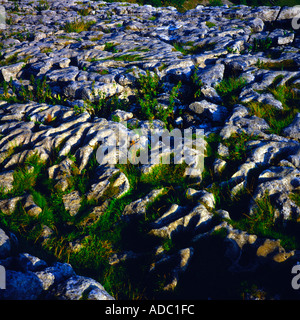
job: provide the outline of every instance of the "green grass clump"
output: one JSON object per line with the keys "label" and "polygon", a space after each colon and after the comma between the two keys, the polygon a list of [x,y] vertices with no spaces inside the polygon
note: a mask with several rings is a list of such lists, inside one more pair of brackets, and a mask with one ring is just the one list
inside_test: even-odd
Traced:
{"label": "green grass clump", "polygon": [[6,197],[10,195],[18,196],[22,195],[26,192],[33,190],[37,183],[37,180],[42,171],[45,167],[45,163],[42,162],[36,154],[34,154],[26,159],[24,163],[17,166],[18,167],[14,170],[13,177],[14,178],[13,185],[13,191],[9,192]]}
{"label": "green grass clump", "polygon": [[44,10],[48,10],[50,7],[49,2],[48,4],[47,0],[39,0],[38,3],[37,7],[36,5],[35,8],[38,12],[40,12]]}
{"label": "green grass clump", "polygon": [[[219,181],[225,181],[229,180],[239,166],[246,161],[247,157],[249,154],[249,148],[247,142],[258,139],[253,135],[249,135],[243,132],[232,134],[230,138],[223,140],[217,135],[212,135],[208,138],[206,140],[208,143],[206,148],[207,152],[207,156],[204,160],[205,165],[205,169],[203,173],[203,181],[207,180],[208,183],[216,183]],[[216,177],[213,171],[213,164],[216,158],[220,158],[226,161],[226,168]],[[221,143],[227,147],[229,152],[229,155],[225,157],[219,155],[217,152],[218,144]]]}
{"label": "green grass clump", "polygon": [[212,28],[212,27],[216,26],[216,24],[210,21],[206,21],[206,25],[208,28]]}
{"label": "green grass clump", "polygon": [[[191,77],[192,83],[192,87],[193,97],[196,98],[200,98],[202,94],[201,89],[203,86],[202,80],[200,78],[198,74],[198,70],[200,70],[196,67]],[[192,98],[191,102],[193,100]]]}
{"label": "green grass clump", "polygon": [[190,55],[204,53],[202,52],[213,50],[215,46],[215,43],[211,43],[194,45],[193,44],[192,42],[183,43],[177,42],[173,42],[174,51],[178,51],[182,53],[184,55]]}
{"label": "green grass clump", "polygon": [[275,71],[296,71],[298,70],[296,62],[292,59],[282,60],[284,61],[278,62],[262,62],[258,59],[256,66],[261,69],[265,69]]}
{"label": "green grass clump", "polygon": [[229,77],[230,78],[225,78],[216,86],[216,90],[218,93],[228,105],[233,105],[237,103],[239,99],[239,95],[243,87],[246,86],[247,82],[245,79],[241,78]]}
{"label": "green grass clump", "polygon": [[109,71],[105,69],[101,69],[97,71],[96,72],[101,75],[105,75],[109,74]]}
{"label": "green grass clump", "polygon": [[268,195],[265,195],[264,197],[256,201],[256,206],[257,206],[254,210],[252,215],[247,217],[241,221],[241,219],[239,222],[241,229],[244,230],[246,229],[250,234],[256,234],[261,236],[266,237],[270,236],[271,231],[274,226],[275,220],[274,215],[275,217],[275,208],[272,204]]}
{"label": "green grass clump", "polygon": [[92,10],[92,9],[91,7],[87,7],[87,8],[80,9],[78,10],[78,14],[82,16],[88,16]]}
{"label": "green grass clump", "polygon": [[80,19],[75,19],[74,21],[65,23],[64,27],[63,25],[63,30],[68,33],[72,33],[73,32],[78,33],[89,30],[91,26],[95,24],[95,21],[84,21],[83,19],[79,20]]}
{"label": "green grass clump", "polygon": [[223,6],[223,4],[222,0],[209,0],[209,5],[212,6]]}
{"label": "green grass clump", "polygon": [[290,195],[291,200],[295,202],[296,205],[300,207],[300,191],[296,191]]}
{"label": "green grass clump", "polygon": [[[116,61],[133,62],[142,60],[142,56],[138,54],[121,54],[123,55],[116,56],[112,56],[105,58],[98,59],[94,58],[93,58],[87,60],[91,62],[104,61],[111,60]],[[116,49],[116,44],[108,43],[106,43],[105,46],[104,50],[110,52],[114,53],[118,53],[119,51],[120,50]]]}
{"label": "green grass clump", "polygon": [[52,101],[52,92],[50,87],[47,83],[45,77],[42,81],[39,79],[35,79],[32,75],[31,80],[31,85],[33,86],[33,90],[25,89],[25,87],[22,87],[20,94],[21,99],[24,101],[36,101],[40,103],[43,103]]}
{"label": "green grass clump", "polygon": [[300,112],[300,99],[295,90],[293,90],[293,86],[285,85],[276,86],[272,84],[267,90],[267,92],[271,93],[276,99],[282,103],[282,109],[278,109],[273,106],[257,102],[251,102],[246,105],[251,109],[251,113],[257,116],[266,120],[270,127],[270,133],[281,134],[283,129],[289,125],[294,119],[298,112]]}
{"label": "green grass clump", "polygon": [[138,54],[126,54],[118,56],[117,56],[110,58],[107,59],[111,59],[115,61],[119,61],[132,62],[141,60],[143,58]]}
{"label": "green grass clump", "polygon": [[267,192],[262,198],[258,199],[255,203],[256,207],[255,207],[251,216],[244,213],[244,217],[239,220],[232,220],[230,221],[234,227],[239,229],[244,230],[251,234],[255,234],[260,237],[275,239],[281,239],[281,245],[287,249],[287,250],[291,250],[299,247],[299,237],[285,229],[284,229],[282,225],[276,222],[275,218],[276,214],[276,208],[273,204]]}
{"label": "green grass clump", "polygon": [[18,53],[16,53],[14,54],[9,57],[5,59],[4,59],[2,55],[0,58],[0,66],[7,66],[18,62]]}
{"label": "green grass clump", "polygon": [[294,118],[294,115],[288,112],[288,113],[284,110],[280,110],[271,105],[266,105],[262,103],[256,102],[252,102],[247,105],[250,109],[252,114],[256,115],[257,116],[266,120],[270,127],[269,133],[279,134],[280,135],[283,129],[291,123]]}
{"label": "green grass clump", "polygon": [[247,156],[247,142],[253,140],[257,139],[255,136],[246,134],[247,133],[241,132],[240,134],[234,133],[230,138],[223,140],[223,144],[228,147],[229,152],[229,156],[224,159],[228,161],[238,162],[242,162],[246,160]]}
{"label": "green grass clump", "polygon": [[105,45],[104,50],[109,52],[116,53],[119,51],[116,48],[117,44],[110,42],[106,42]]}
{"label": "green grass clump", "polygon": [[[119,94],[117,94],[111,97],[107,97],[107,95],[103,92],[99,92],[96,94],[94,87],[94,82],[92,86],[92,91],[93,101],[87,100],[85,102],[85,107],[75,107],[75,111],[81,113],[85,111],[89,112],[93,116],[109,118],[112,112],[118,109],[123,110],[127,110],[129,106],[129,102],[124,98],[120,99]],[[103,72],[99,71],[100,74],[104,75],[108,73],[105,69],[101,71]]]}
{"label": "green grass clump", "polygon": [[[12,81],[8,82],[3,81],[2,85],[3,89],[3,93],[0,98],[6,101],[16,103],[22,103],[30,101],[35,101],[39,103],[58,104],[64,104],[66,100],[62,98],[59,94],[54,95],[50,86],[47,82],[45,76],[42,80],[31,75],[30,80],[30,86],[25,88],[22,84],[20,89],[17,91],[15,86],[14,86]],[[12,89],[13,95],[9,94],[9,89]]]}
{"label": "green grass clump", "polygon": [[144,184],[148,184],[156,188],[168,187],[176,185],[181,185],[181,186],[186,184],[186,179],[184,175],[186,164],[171,165],[159,164],[152,169],[150,173],[141,176],[141,182]]}
{"label": "green grass clump", "polygon": [[171,93],[169,99],[169,104],[166,108],[160,107],[157,98],[159,94],[163,92],[163,85],[156,74],[151,75],[147,69],[146,75],[139,74],[137,81],[137,86],[136,93],[137,101],[140,107],[139,116],[143,119],[152,120],[156,118],[162,120],[167,126],[169,118],[171,118],[173,114],[173,110],[175,105],[175,100],[179,94],[179,90],[181,86],[181,82],[178,82],[178,84],[172,88]]}
{"label": "green grass clump", "polygon": [[265,52],[271,48],[272,44],[272,39],[267,37],[267,38],[260,39],[254,38],[253,42],[254,43],[250,45],[248,49],[249,49],[250,52],[255,52],[253,53],[260,52]]}

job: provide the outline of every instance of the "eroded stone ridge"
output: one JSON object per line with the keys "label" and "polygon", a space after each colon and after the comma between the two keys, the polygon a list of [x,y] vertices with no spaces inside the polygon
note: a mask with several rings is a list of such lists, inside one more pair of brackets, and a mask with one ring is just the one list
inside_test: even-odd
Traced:
{"label": "eroded stone ridge", "polygon": [[[107,232],[104,226],[134,225],[132,237],[136,237],[137,224],[143,220],[144,236],[153,240],[153,245],[139,246],[139,240],[126,242],[122,249],[113,245],[106,263],[114,269],[125,263],[146,263],[148,277],[144,285],[160,280],[159,291],[173,295],[176,287],[185,294],[194,271],[206,273],[205,261],[212,264],[208,251],[220,253],[221,247],[224,267],[231,274],[252,274],[270,268],[270,275],[295,263],[299,258],[297,234],[291,233],[299,229],[300,147],[299,94],[300,88],[300,34],[292,28],[292,19],[299,14],[299,8],[230,6],[216,7],[199,6],[182,14],[172,7],[162,8],[126,3],[108,3],[100,1],[25,1],[20,3],[4,1],[2,5],[6,11],[6,27],[1,34],[0,59],[0,165],[1,215],[8,225],[16,213],[22,209],[31,219],[23,230],[35,233],[37,245],[51,250],[51,243],[62,237],[55,222],[47,220],[45,213],[49,209],[36,192],[42,193],[49,203],[49,190],[60,196],[60,206],[68,219],[63,224],[67,231],[80,231],[77,239],[66,237],[64,249],[66,255],[86,250],[98,230]],[[116,129],[129,137],[133,143],[140,143],[152,128],[162,130],[166,127],[203,129],[207,142],[205,169],[181,194],[184,200],[173,199],[170,195],[178,186],[156,185],[150,190],[135,186],[136,179],[142,175],[139,186],[158,168],[154,165],[140,166],[135,174],[121,166],[94,163],[95,150],[108,139],[111,131]],[[112,299],[99,282],[76,274],[70,265],[61,262],[51,265],[36,257],[11,248],[13,239],[0,229],[0,264],[7,268],[7,291],[0,291],[4,298],[31,299],[51,298],[70,299]],[[161,83],[160,92],[148,100],[157,101],[148,118],[142,110],[140,79],[149,75]],[[24,190],[17,182],[22,172],[39,183]],[[252,220],[267,224],[263,228],[275,228],[273,234],[252,226]],[[259,214],[273,214],[268,223],[261,221]],[[200,291],[194,297],[221,297]],[[46,166],[39,170],[38,163],[26,160],[36,157]],[[279,287],[269,295],[284,298]],[[236,222],[245,217],[250,220],[243,227]],[[121,206],[116,219],[113,203]],[[171,109],[166,118],[158,111]],[[174,96],[174,87],[179,84],[178,95]],[[286,244],[288,235],[296,242]],[[172,199],[156,207],[166,197]],[[47,185],[42,183],[43,178],[51,182]],[[267,284],[260,290],[268,292]],[[194,281],[202,281],[204,277],[200,276]],[[58,256],[59,249],[53,249]]]}

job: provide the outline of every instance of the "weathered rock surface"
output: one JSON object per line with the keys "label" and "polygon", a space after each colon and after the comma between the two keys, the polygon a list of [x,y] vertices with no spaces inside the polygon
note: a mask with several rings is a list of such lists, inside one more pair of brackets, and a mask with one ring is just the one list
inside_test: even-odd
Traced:
{"label": "weathered rock surface", "polygon": [[122,214],[127,217],[134,217],[146,214],[147,204],[155,200],[156,197],[163,193],[164,189],[160,189],[158,190],[153,190],[147,195],[143,198],[135,201],[126,206]]}
{"label": "weathered rock surface", "polygon": [[[290,230],[298,230],[300,219],[299,196],[300,180],[299,92],[300,76],[300,33],[291,28],[293,18],[299,15],[298,7],[201,6],[181,14],[173,7],[158,8],[148,5],[141,6],[131,3],[107,3],[103,1],[53,1],[26,0],[21,2],[3,1],[10,24],[1,32],[0,63],[0,262],[7,270],[7,290],[0,290],[0,299],[17,299],[108,300],[112,299],[100,283],[84,275],[77,275],[71,265],[61,262],[51,264],[28,253],[20,252],[16,237],[4,229],[20,215],[21,232],[34,234],[34,243],[49,250],[59,242],[52,252],[59,256],[84,252],[92,232],[102,240],[98,243],[110,252],[107,263],[114,268],[147,263],[144,287],[161,280],[163,292],[174,298],[176,286],[189,296],[191,287],[198,287],[194,297],[209,298],[203,279],[211,275],[209,270],[227,272],[221,282],[235,275],[249,275],[252,280],[262,270],[272,273],[299,261],[299,234],[293,234],[297,241],[292,250],[284,242]],[[114,160],[124,154],[124,150],[118,149],[116,153],[101,149],[105,160],[99,163],[99,146],[116,141],[126,146],[121,137],[127,136],[131,147],[150,146],[152,129],[161,134],[167,126],[179,129],[202,129],[205,138],[215,133],[214,150],[206,149],[206,172],[193,171],[197,165],[196,157],[201,152],[191,145],[180,151],[190,160],[183,176],[195,178],[177,198],[168,196],[182,186],[169,185],[142,192],[133,180],[141,175],[154,174],[158,163],[137,165],[135,175],[117,166]],[[155,99],[148,98],[160,112],[172,108],[167,120],[142,118],[137,96],[138,78],[148,73],[158,77],[162,90]],[[246,216],[251,222],[257,211],[257,203],[268,196],[272,207],[274,224],[282,233],[255,234],[234,226]],[[276,130],[264,112],[254,112],[260,105],[288,119],[284,128]],[[104,236],[114,238],[112,224],[115,229],[130,226],[121,234],[125,241],[119,252]],[[163,150],[161,158],[170,156],[175,149],[159,140],[151,150]],[[67,26],[81,19],[89,24],[85,31],[68,32]],[[149,207],[163,202],[152,218],[147,215]],[[53,205],[62,207],[64,217],[50,210]],[[213,297],[228,296],[216,285]],[[37,169],[31,163],[36,156],[44,163]],[[181,81],[181,86],[175,98],[171,89]],[[235,136],[248,137],[243,141],[227,142]],[[117,203],[121,207],[112,215],[112,205]],[[209,261],[216,251],[219,256],[209,265]],[[23,175],[23,188],[17,187]],[[49,104],[49,95],[57,100]],[[49,189],[57,197],[49,197]],[[80,236],[74,240],[75,230]],[[1,216],[6,220],[2,227]]]}
{"label": "weathered rock surface", "polygon": [[74,191],[70,193],[63,196],[63,201],[65,209],[69,212],[71,216],[73,216],[77,214],[80,208],[81,204],[81,198],[78,191]]}
{"label": "weathered rock surface", "polygon": [[1,228],[0,233],[0,257],[3,258],[7,257],[10,253],[11,247],[9,238]]}
{"label": "weathered rock surface", "polygon": [[6,289],[0,291],[0,298],[6,300],[26,300],[49,299],[76,300],[82,299],[95,300],[111,300],[113,299],[105,290],[101,284],[90,278],[76,275],[70,264],[57,262],[49,266],[45,261],[38,258],[27,253],[20,253],[18,248],[14,248],[14,254],[11,250],[11,238],[0,228],[0,264],[5,267],[6,279]]}
{"label": "weathered rock surface", "polygon": [[290,137],[294,139],[300,140],[300,133],[299,135],[300,129],[300,114],[298,113],[293,122],[283,130],[283,134],[288,137]]}
{"label": "weathered rock surface", "polygon": [[0,187],[4,189],[2,190],[5,192],[7,192],[13,189],[13,180],[14,182],[13,174],[13,170],[10,171],[1,173],[0,176]]}

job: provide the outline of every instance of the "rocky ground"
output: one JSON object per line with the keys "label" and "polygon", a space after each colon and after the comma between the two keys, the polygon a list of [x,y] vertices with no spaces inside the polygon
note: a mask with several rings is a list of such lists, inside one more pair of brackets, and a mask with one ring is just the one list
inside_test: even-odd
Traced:
{"label": "rocky ground", "polygon": [[[300,177],[300,103],[300,35],[292,26],[292,18],[299,15],[299,8],[229,6],[217,7],[199,7],[180,14],[174,7],[161,8],[125,3],[108,3],[100,1],[1,1],[6,10],[6,29],[1,31],[0,56],[0,191],[0,263],[8,270],[7,289],[0,291],[2,297],[8,299],[83,299],[123,299],[166,298],[217,299],[221,298],[248,299],[298,298],[298,292],[291,288],[291,268],[299,261]],[[138,132],[146,133],[152,128],[203,129],[206,143],[204,169],[201,175],[188,177],[185,165],[100,165],[95,158],[97,147],[109,138],[112,128],[128,135],[133,143],[139,143],[142,139]]]}

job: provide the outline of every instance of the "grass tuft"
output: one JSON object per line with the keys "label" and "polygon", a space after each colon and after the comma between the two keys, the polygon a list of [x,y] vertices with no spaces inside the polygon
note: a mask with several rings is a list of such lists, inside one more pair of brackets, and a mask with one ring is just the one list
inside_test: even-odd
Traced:
{"label": "grass tuft", "polygon": [[277,100],[281,102],[283,107],[282,109],[278,109],[273,106],[257,102],[251,102],[246,105],[250,108],[251,113],[257,116],[266,120],[270,127],[270,133],[274,133],[280,135],[285,127],[291,124],[298,112],[300,112],[300,99],[296,92],[292,86],[284,85],[277,86],[273,86],[268,87],[267,92],[271,93]]}
{"label": "grass tuft", "polygon": [[237,103],[238,102],[240,91],[241,93],[242,88],[246,86],[247,82],[245,79],[241,78],[229,77],[230,78],[225,78],[216,86],[216,90],[218,93],[228,105],[233,105]]}
{"label": "grass tuft", "polygon": [[68,33],[72,33],[73,32],[78,33],[89,30],[91,26],[95,24],[95,21],[85,21],[82,19],[74,19],[74,21],[65,23],[64,27],[63,25],[63,30]]}

